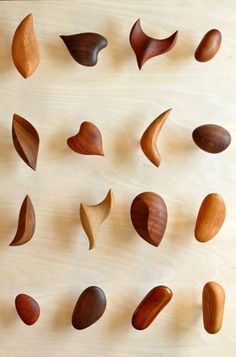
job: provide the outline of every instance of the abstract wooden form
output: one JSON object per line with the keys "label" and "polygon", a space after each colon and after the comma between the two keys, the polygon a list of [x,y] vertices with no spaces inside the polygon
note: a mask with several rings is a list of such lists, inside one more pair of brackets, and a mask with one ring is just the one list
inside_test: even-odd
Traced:
{"label": "abstract wooden form", "polygon": [[203,150],[209,153],[213,153],[214,154],[219,153],[225,150],[230,144],[231,140],[231,136],[229,132],[221,126],[212,124],[207,124],[200,126],[195,129],[192,134],[193,139],[196,145]]}
{"label": "abstract wooden form", "polygon": [[221,44],[222,37],[220,31],[216,29],[212,29],[205,34],[197,48],[195,54],[195,59],[200,62],[206,62],[210,60],[215,56],[219,49]]}
{"label": "abstract wooden form", "polygon": [[38,304],[31,296],[24,294],[20,294],[16,296],[15,301],[15,306],[18,314],[23,322],[27,325],[32,325],[37,322],[38,319],[40,315],[40,308]]}

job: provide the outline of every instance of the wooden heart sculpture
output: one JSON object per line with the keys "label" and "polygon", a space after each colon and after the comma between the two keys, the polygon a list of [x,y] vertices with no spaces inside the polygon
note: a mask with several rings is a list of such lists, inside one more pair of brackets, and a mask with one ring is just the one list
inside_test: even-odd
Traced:
{"label": "wooden heart sculpture", "polygon": [[20,294],[16,296],[15,301],[15,306],[18,314],[23,322],[27,325],[32,325],[37,322],[38,319],[40,315],[40,308],[38,303],[30,296],[26,294]]}

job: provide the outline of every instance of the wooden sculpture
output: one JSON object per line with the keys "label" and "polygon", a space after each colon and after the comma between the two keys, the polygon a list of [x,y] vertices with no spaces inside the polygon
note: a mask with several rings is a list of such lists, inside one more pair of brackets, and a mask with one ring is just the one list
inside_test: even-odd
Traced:
{"label": "wooden sculpture", "polygon": [[38,319],[40,315],[40,308],[38,304],[31,296],[24,294],[20,294],[16,296],[15,301],[15,306],[18,314],[23,322],[27,325],[32,325],[37,322]]}
{"label": "wooden sculpture", "polygon": [[33,206],[29,196],[27,195],[24,200],[21,207],[18,220],[18,224],[17,231],[14,238],[10,244],[10,246],[17,246],[22,245],[26,243],[31,240],[35,231],[35,227],[36,223],[35,214]]}
{"label": "wooden sculpture", "polygon": [[132,222],[135,229],[140,236],[146,241],[152,245],[157,246],[159,245],[164,235],[167,223],[167,209],[166,205],[164,201],[160,196],[155,193],[151,192],[145,192],[140,194],[133,200],[130,213]]}
{"label": "wooden sculpture", "polygon": [[101,288],[95,286],[91,286],[84,290],[79,297],[74,309],[72,317],[72,324],[75,329],[81,330],[86,328],[95,323],[102,316],[105,311],[106,307],[106,296]]}
{"label": "wooden sculpture", "polygon": [[86,121],[81,124],[79,131],[76,135],[71,137],[67,139],[67,143],[70,148],[77,153],[87,155],[99,155],[104,156],[102,141],[102,136],[99,130],[93,123]]}
{"label": "wooden sculpture", "polygon": [[132,28],[130,34],[130,42],[131,46],[135,53],[139,69],[141,69],[145,62],[151,58],[165,53],[171,50],[174,46],[177,40],[178,34],[178,30],[169,37],[161,40],[152,38],[145,34],[142,29],[140,23],[140,19],[138,19]]}
{"label": "wooden sculpture", "polygon": [[38,44],[36,36],[34,30],[33,21],[33,17],[31,13],[30,15],[26,16],[17,28],[14,35],[12,45],[12,55],[13,61],[16,67],[19,72],[25,79],[32,75],[32,74],[37,68],[40,62],[40,53]]}
{"label": "wooden sculpture", "polygon": [[103,223],[110,213],[114,201],[112,192],[113,191],[109,190],[108,194],[102,202],[96,205],[89,205],[82,203],[81,202],[80,209],[80,214],[81,222],[85,232],[87,235],[89,242],[89,250],[93,249],[95,244],[95,238],[98,230],[102,223]]}
{"label": "wooden sculpture", "polygon": [[225,219],[226,211],[225,205],[223,199],[219,194],[215,193],[211,193],[205,197],[201,205],[198,215],[195,227],[195,238],[200,242],[206,242],[213,238],[219,231],[223,224]]}
{"label": "wooden sculpture", "polygon": [[192,134],[193,139],[196,145],[203,150],[209,153],[213,153],[214,154],[219,153],[225,150],[230,144],[231,140],[231,136],[229,132],[221,126],[212,124],[207,124],[200,126],[195,129]]}
{"label": "wooden sculpture", "polygon": [[195,54],[195,59],[200,62],[205,62],[210,60],[215,56],[219,49],[221,44],[222,37],[220,31],[216,29],[212,29],[205,34],[197,48]]}
{"label": "wooden sculpture", "polygon": [[157,117],[147,128],[142,136],[140,143],[142,149],[147,158],[156,166],[159,167],[161,162],[161,158],[157,148],[157,139],[161,129],[164,124],[170,113],[171,109],[168,109]]}
{"label": "wooden sculpture", "polygon": [[135,329],[140,330],[146,329],[153,321],[156,317],[162,310],[170,301],[173,295],[172,290],[165,286],[157,286],[150,291],[144,298],[138,306],[135,311],[132,318],[132,324]]}

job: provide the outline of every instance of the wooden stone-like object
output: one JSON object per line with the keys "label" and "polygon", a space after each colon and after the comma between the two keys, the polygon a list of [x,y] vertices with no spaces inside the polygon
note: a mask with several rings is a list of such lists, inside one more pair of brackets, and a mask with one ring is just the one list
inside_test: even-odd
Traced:
{"label": "wooden stone-like object", "polygon": [[195,54],[195,59],[200,62],[206,62],[210,60],[215,56],[219,49],[221,44],[222,38],[220,31],[216,29],[212,29],[205,34],[197,48]]}
{"label": "wooden stone-like object", "polygon": [[200,126],[195,129],[192,134],[192,137],[196,145],[203,150],[209,153],[216,154],[221,152],[225,150],[230,144],[231,140],[231,136],[229,132],[221,126],[213,124],[206,124],[201,126]]}
{"label": "wooden stone-like object", "polygon": [[40,315],[40,308],[38,304],[31,296],[24,294],[20,294],[16,296],[15,301],[15,306],[18,314],[23,322],[27,325],[32,325],[37,322],[38,319]]}

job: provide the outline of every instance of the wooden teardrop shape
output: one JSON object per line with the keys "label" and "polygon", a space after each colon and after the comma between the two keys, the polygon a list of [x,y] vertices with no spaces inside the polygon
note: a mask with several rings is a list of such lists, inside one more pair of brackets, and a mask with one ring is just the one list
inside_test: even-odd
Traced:
{"label": "wooden teardrop shape", "polygon": [[25,79],[32,75],[32,74],[37,68],[40,62],[40,53],[38,44],[36,36],[34,30],[33,21],[33,17],[31,13],[30,15],[26,16],[17,28],[14,35],[12,45],[12,55],[13,61],[16,67],[19,72]]}
{"label": "wooden teardrop shape", "polygon": [[193,132],[192,135],[193,140],[198,147],[203,150],[209,153],[216,154],[221,152],[225,150],[230,144],[231,140],[231,136],[229,132],[221,126],[213,124],[206,124],[196,128]]}
{"label": "wooden teardrop shape", "polygon": [[204,327],[207,332],[211,334],[215,334],[215,333],[219,332],[222,326],[224,312],[225,294],[223,287],[219,284],[215,282],[209,282],[203,287],[202,300],[202,305],[203,317]]}
{"label": "wooden teardrop shape", "polygon": [[200,242],[206,242],[213,238],[219,231],[223,224],[225,219],[226,211],[225,204],[222,197],[216,193],[211,193],[205,197],[201,205],[196,222],[195,229],[195,238]]}
{"label": "wooden teardrop shape", "polygon": [[142,29],[140,23],[140,19],[138,19],[132,28],[130,34],[130,42],[131,46],[135,53],[139,69],[141,69],[145,62],[153,57],[163,54],[171,50],[174,46],[177,40],[178,34],[178,30],[169,37],[161,40],[152,38],[145,34]]}
{"label": "wooden teardrop shape", "polygon": [[147,128],[142,136],[140,143],[142,149],[147,158],[156,166],[159,167],[161,162],[161,158],[159,152],[157,148],[157,139],[161,129],[163,126],[170,113],[171,109],[168,109],[157,117]]}
{"label": "wooden teardrop shape", "polygon": [[71,137],[67,139],[67,143],[70,148],[77,153],[87,155],[97,155],[104,156],[103,148],[102,143],[102,136],[99,130],[93,123],[86,121],[81,124],[79,131],[76,135]]}
{"label": "wooden teardrop shape", "polygon": [[132,203],[130,212],[133,225],[138,234],[146,241],[152,245],[157,247],[160,243],[164,235],[167,223],[167,208],[165,203],[163,199],[158,194],[151,192],[144,192],[135,197]]}
{"label": "wooden teardrop shape", "polygon": [[210,60],[215,56],[219,49],[221,44],[222,38],[220,31],[216,29],[212,29],[205,34],[198,46],[195,53],[195,59],[200,62],[206,62]]}
{"label": "wooden teardrop shape", "polygon": [[12,125],[12,136],[14,145],[17,152],[24,162],[30,167],[34,170],[36,170],[38,153],[39,147],[39,137],[38,133],[31,123],[22,117],[14,113]]}
{"label": "wooden teardrop shape", "polygon": [[106,307],[106,296],[101,288],[95,286],[91,286],[84,290],[79,297],[74,309],[72,317],[72,324],[75,329],[81,330],[86,328],[90,326],[96,322],[102,316],[105,311]]}
{"label": "wooden teardrop shape", "polygon": [[87,235],[89,242],[89,250],[93,249],[95,244],[95,240],[98,230],[101,225],[109,215],[112,207],[113,205],[114,198],[111,190],[110,189],[104,200],[98,204],[94,205],[89,205],[82,203],[81,202],[80,209],[80,216],[81,222],[85,232]]}
{"label": "wooden teardrop shape", "polygon": [[22,245],[26,243],[31,240],[35,231],[35,227],[36,223],[35,214],[33,206],[29,196],[27,195],[24,200],[20,209],[20,213],[19,214],[17,231],[14,238],[10,244],[10,246],[17,246]]}
{"label": "wooden teardrop shape", "polygon": [[18,314],[23,322],[27,325],[32,325],[37,322],[38,319],[40,315],[40,308],[38,303],[30,296],[26,294],[20,294],[16,296],[15,301],[15,306]]}
{"label": "wooden teardrop shape", "polygon": [[157,286],[150,291],[139,304],[134,313],[132,319],[132,324],[135,329],[140,330],[146,329],[153,321],[156,317],[170,301],[173,295],[172,290],[165,286]]}

